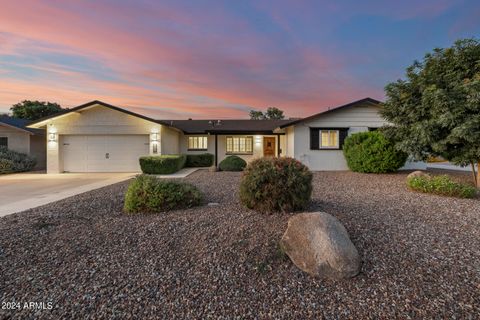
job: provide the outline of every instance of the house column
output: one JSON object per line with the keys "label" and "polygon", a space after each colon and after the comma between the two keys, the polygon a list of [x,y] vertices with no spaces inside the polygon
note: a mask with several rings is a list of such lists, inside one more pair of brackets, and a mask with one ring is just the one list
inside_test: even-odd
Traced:
{"label": "house column", "polygon": [[60,173],[63,171],[61,167],[60,150],[60,138],[58,134],[57,130],[52,124],[48,124],[46,130],[46,140],[47,150],[46,154],[47,166],[46,164],[47,173]]}
{"label": "house column", "polygon": [[277,157],[280,157],[281,151],[280,138],[280,134],[277,134]]}

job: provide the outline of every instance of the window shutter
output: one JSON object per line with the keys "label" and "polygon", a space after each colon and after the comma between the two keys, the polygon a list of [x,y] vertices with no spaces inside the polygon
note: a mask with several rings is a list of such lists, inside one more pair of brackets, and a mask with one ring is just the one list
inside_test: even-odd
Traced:
{"label": "window shutter", "polygon": [[339,130],[339,149],[343,149],[343,145],[345,140],[348,135],[348,128],[344,128]]}
{"label": "window shutter", "polygon": [[319,150],[319,129],[317,128],[310,128],[310,149],[313,150]]}

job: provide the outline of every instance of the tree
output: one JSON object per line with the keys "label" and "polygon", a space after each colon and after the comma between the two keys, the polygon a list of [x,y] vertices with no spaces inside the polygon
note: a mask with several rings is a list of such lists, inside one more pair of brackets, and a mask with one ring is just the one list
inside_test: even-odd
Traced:
{"label": "tree", "polygon": [[284,113],[283,111],[275,107],[269,107],[265,113],[261,111],[251,110],[249,114],[250,115],[250,119],[255,120],[278,120],[283,119],[285,118]]}
{"label": "tree", "polygon": [[471,165],[475,185],[479,188],[480,180],[480,173],[475,174],[475,164],[480,164],[480,42],[475,39],[457,40],[451,48],[435,48],[432,53],[427,53],[422,61],[415,61],[406,71],[406,80],[401,80],[388,84],[385,89],[387,98],[382,113],[385,119],[394,125],[386,129],[386,133],[397,141],[397,147],[413,156],[418,160],[424,160],[431,156],[440,156],[455,164],[464,166]]}
{"label": "tree", "polygon": [[10,108],[13,117],[18,118],[30,120],[36,120],[40,118],[54,114],[64,110],[60,105],[56,103],[25,100],[21,102],[14,105]]}
{"label": "tree", "polygon": [[265,119],[265,117],[262,111],[251,110],[249,113],[251,121],[252,120],[261,120]]}
{"label": "tree", "polygon": [[275,107],[269,107],[266,112],[266,115],[265,115],[267,119],[274,119],[279,120],[284,119],[284,112],[281,110]]}

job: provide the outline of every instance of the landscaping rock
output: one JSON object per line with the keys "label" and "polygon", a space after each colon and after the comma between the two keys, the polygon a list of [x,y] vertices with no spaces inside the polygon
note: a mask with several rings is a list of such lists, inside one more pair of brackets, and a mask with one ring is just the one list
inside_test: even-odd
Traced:
{"label": "landscaping rock", "polygon": [[215,166],[210,166],[209,169],[210,172],[217,172],[218,170],[217,166],[213,165]]}
{"label": "landscaping rock", "polygon": [[429,177],[431,176],[427,173],[423,171],[415,171],[413,172],[409,174],[408,173],[407,180],[412,178],[419,177]]}
{"label": "landscaping rock", "polygon": [[350,278],[358,274],[360,270],[360,258],[356,248],[351,241],[347,232],[343,225],[334,217],[324,212],[314,212],[297,214],[289,219],[287,229],[282,238],[280,244],[286,253],[297,267],[313,276],[325,278],[332,278],[337,279]]}

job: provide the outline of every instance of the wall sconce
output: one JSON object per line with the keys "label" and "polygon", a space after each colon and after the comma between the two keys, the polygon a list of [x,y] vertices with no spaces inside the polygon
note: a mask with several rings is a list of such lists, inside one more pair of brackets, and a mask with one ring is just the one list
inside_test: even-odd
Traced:
{"label": "wall sconce", "polygon": [[255,141],[256,145],[260,145],[261,143],[261,136],[255,136]]}
{"label": "wall sconce", "polygon": [[48,136],[48,141],[51,142],[56,142],[57,140],[57,134],[53,132],[50,132]]}
{"label": "wall sconce", "polygon": [[151,141],[153,142],[158,141],[158,133],[154,132],[156,133],[151,133]]}
{"label": "wall sconce", "polygon": [[157,154],[158,152],[158,143],[159,137],[157,132],[152,132],[151,135],[152,148],[152,152],[153,154]]}

